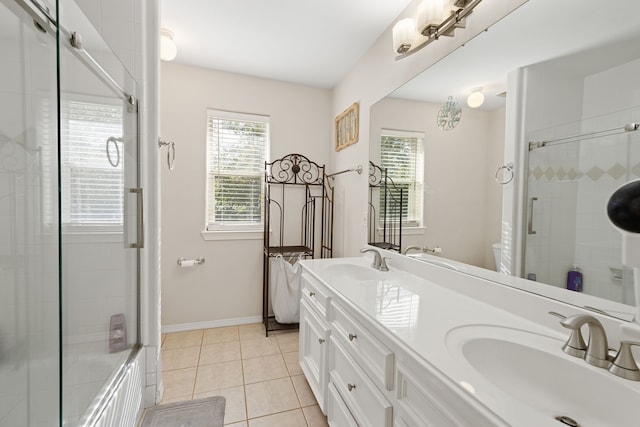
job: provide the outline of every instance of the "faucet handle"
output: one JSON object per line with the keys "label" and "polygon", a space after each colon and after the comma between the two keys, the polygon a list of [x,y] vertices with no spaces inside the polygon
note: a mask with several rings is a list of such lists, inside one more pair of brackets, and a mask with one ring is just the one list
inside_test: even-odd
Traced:
{"label": "faucet handle", "polygon": [[561,319],[560,324],[571,331],[570,336],[562,348],[564,352],[572,356],[580,358],[584,358],[586,353],[587,347],[580,330],[581,325],[577,325],[573,322],[567,321],[567,317],[556,312],[550,312],[548,313]]}
{"label": "faucet handle", "polygon": [[631,351],[631,346],[640,346],[640,342],[625,341],[621,341],[619,350],[615,358],[609,368],[609,371],[615,375],[634,381],[640,381],[640,370],[635,362],[633,354]]}

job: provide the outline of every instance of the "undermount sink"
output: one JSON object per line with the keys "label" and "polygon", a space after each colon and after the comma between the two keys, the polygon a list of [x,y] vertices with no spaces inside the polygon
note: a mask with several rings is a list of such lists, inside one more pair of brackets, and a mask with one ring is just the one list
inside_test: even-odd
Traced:
{"label": "undermount sink", "polygon": [[381,272],[372,267],[355,264],[338,263],[336,264],[331,264],[326,267],[326,273],[336,280],[344,279],[358,281],[383,280],[385,272]]}
{"label": "undermount sink", "polygon": [[502,400],[506,406],[509,401],[528,407],[530,413],[537,413],[545,426],[573,425],[567,418],[563,423],[558,417],[569,417],[582,427],[638,425],[640,394],[638,383],[616,377],[605,369],[593,367],[581,359],[567,355],[561,349],[563,341],[558,339],[526,331],[495,326],[471,325],[453,329],[447,335],[447,346],[452,356],[466,368],[460,382],[482,399],[484,394],[491,399]]}

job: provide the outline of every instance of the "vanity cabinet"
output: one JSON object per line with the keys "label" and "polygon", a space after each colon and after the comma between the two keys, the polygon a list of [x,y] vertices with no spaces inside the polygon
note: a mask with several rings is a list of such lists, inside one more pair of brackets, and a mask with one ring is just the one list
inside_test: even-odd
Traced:
{"label": "vanity cabinet", "polygon": [[330,330],[326,317],[326,305],[330,299],[319,284],[312,284],[308,277],[302,276],[299,330],[299,364],[322,411],[326,413],[325,404],[326,400],[328,379],[327,350],[329,343]]}
{"label": "vanity cabinet", "polygon": [[440,372],[419,356],[370,315],[366,315],[358,305],[307,269],[303,263],[300,316],[300,365],[315,396],[331,427],[469,427],[493,427],[506,425],[474,404],[469,404],[464,389],[454,385]]}

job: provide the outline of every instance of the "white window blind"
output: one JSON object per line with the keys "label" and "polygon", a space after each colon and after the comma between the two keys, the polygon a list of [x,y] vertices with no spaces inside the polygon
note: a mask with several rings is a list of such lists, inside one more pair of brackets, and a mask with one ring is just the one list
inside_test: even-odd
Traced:
{"label": "white window blind", "polygon": [[[391,185],[387,187],[389,192],[380,192],[380,205],[381,219],[385,219],[385,196],[388,214],[397,218],[400,210],[404,225],[417,226],[422,222],[423,204],[422,192],[424,171],[423,166],[424,162],[423,139],[423,134],[414,132],[391,130],[383,130],[381,136],[381,168],[387,170],[387,175],[396,186]],[[402,190],[402,206],[398,203],[392,203],[392,200],[400,202],[400,190]]]}
{"label": "white window blind", "polygon": [[122,143],[118,141],[120,152],[120,161],[117,167],[113,167],[108,160],[106,152],[106,142],[109,137],[121,137],[123,130],[123,107],[118,105],[68,100],[63,100],[61,104],[61,125],[62,139],[61,150],[62,218],[63,224],[74,226],[121,226],[123,222],[123,168],[124,160]]}
{"label": "white window blind", "polygon": [[255,228],[262,225],[263,213],[263,199],[264,163],[268,156],[269,138],[269,117],[209,110],[208,109],[207,129],[207,230],[229,229],[234,227]]}

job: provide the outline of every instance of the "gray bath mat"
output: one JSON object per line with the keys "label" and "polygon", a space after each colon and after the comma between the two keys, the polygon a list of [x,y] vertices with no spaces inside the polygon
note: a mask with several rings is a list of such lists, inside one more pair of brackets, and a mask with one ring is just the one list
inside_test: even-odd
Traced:
{"label": "gray bath mat", "polygon": [[225,397],[209,397],[201,399],[189,401],[158,405],[148,410],[141,427],[223,427],[225,407]]}

